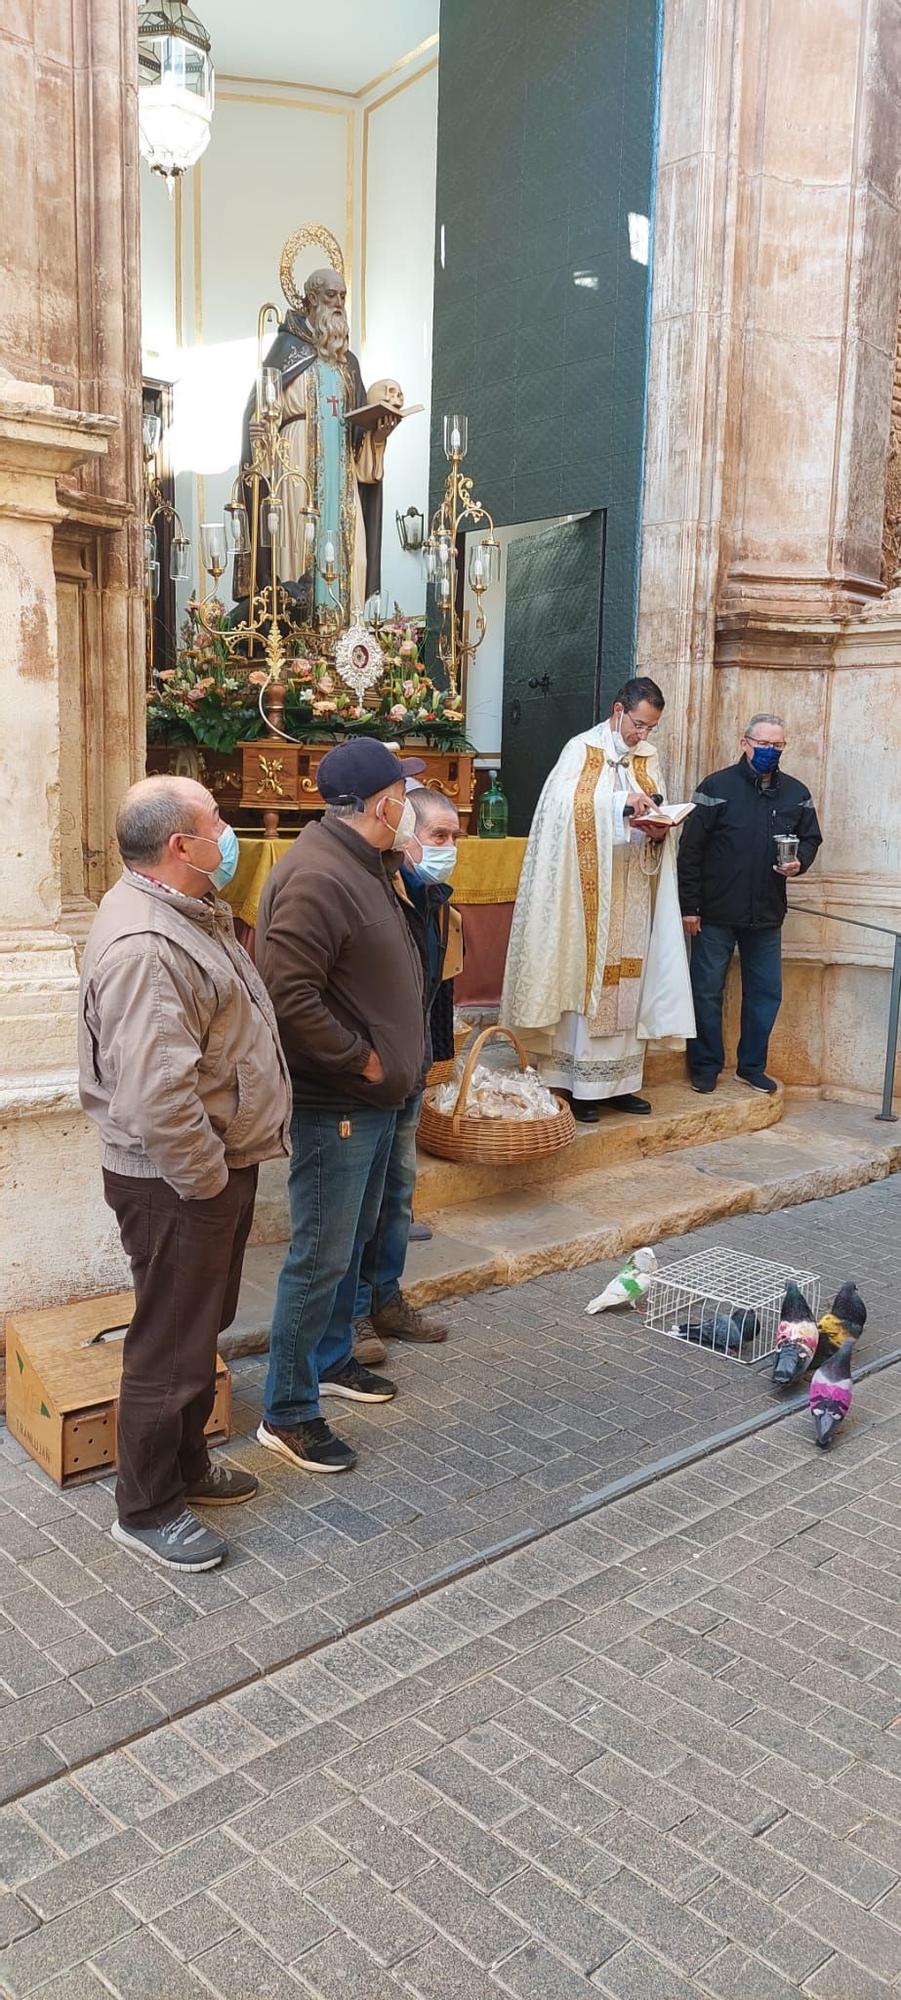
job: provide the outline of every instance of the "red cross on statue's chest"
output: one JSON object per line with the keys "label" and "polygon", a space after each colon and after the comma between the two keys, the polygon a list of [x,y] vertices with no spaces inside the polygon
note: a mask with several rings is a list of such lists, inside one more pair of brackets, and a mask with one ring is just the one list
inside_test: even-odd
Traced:
{"label": "red cross on statue's chest", "polygon": [[339,414],[339,399],[337,395],[331,394],[326,399],[333,416],[337,418]]}

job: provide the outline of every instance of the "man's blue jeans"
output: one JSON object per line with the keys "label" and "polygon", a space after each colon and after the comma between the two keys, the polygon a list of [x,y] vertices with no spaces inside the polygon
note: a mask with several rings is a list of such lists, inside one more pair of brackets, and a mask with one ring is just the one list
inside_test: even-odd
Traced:
{"label": "man's blue jeans", "polygon": [[264,1417],[270,1425],[288,1429],[319,1416],[319,1378],[350,1360],[353,1341],[352,1310],[357,1289],[361,1254],[377,1226],[397,1113],[361,1104],[345,1115],[299,1107],[292,1118],[292,1158],[288,1184],[292,1239],[278,1283],[270,1340],[270,1358],[264,1400]]}
{"label": "man's blue jeans", "polygon": [[706,1077],[717,1076],[725,1065],[722,1024],[724,986],[734,949],[738,946],[742,989],[741,1020],[737,1067],[742,1074],[756,1076],[765,1073],[770,1035],[776,1019],[782,996],[781,957],[781,926],[743,930],[704,923],[700,932],[692,939],[691,980],[696,1021],[696,1038],[688,1042],[688,1065],[693,1076]]}
{"label": "man's blue jeans", "polygon": [[422,1092],[416,1092],[398,1113],[379,1216],[375,1230],[363,1251],[353,1316],[356,1321],[385,1305],[397,1295],[403,1273],[411,1224],[416,1175],[416,1134],[422,1106]]}

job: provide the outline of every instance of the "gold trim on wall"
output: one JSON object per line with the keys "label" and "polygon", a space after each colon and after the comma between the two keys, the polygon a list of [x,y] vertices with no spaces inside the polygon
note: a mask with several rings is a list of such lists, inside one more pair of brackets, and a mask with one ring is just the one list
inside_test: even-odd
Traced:
{"label": "gold trim on wall", "polygon": [[[341,117],[346,121],[345,152],[345,233],[344,258],[348,279],[348,316],[351,308],[353,259],[355,175],[355,113],[346,107],[305,103],[300,99],[257,95],[243,91],[227,92],[219,91],[219,101],[269,105]],[[203,248],[202,243],[201,166],[199,161],[194,168],[194,230],[193,234],[195,339],[202,340]]]}
{"label": "gold trim on wall", "polygon": [[250,84],[258,87],[279,89],[288,88],[359,102],[390,77],[399,73],[410,63],[414,61],[438,44],[439,37],[437,30],[384,70],[353,91],[346,91],[336,87],[319,85],[305,81],[293,83],[290,79],[240,76],[219,71],[216,82]]}
{"label": "gold trim on wall", "polygon": [[202,341],[203,308],[202,295],[202,198],[201,165],[199,161],[193,168],[192,192],[193,196],[193,290],[194,316],[193,339],[196,344]]}
{"label": "gold trim on wall", "polygon": [[319,114],[347,118],[352,118],[353,114],[342,104],[316,104],[307,102],[299,98],[257,94],[243,91],[227,91],[217,90],[217,102],[242,102],[298,110],[305,110]]}
{"label": "gold trim on wall", "polygon": [[184,337],[183,308],[183,228],[184,224],[182,179],[180,175],[176,181],[174,201],[174,315],[176,348],[181,349]]}
{"label": "gold trim on wall", "polygon": [[439,37],[437,30],[388,68],[374,77],[366,84],[352,94],[357,101],[368,95],[370,91],[376,88],[390,77],[397,74],[410,63],[416,60],[430,49],[438,45]]}
{"label": "gold trim on wall", "polygon": [[[372,115],[397,96],[433,72],[437,66],[437,57],[365,107],[363,112],[361,156],[361,254],[360,277],[361,303],[360,321],[361,333],[361,347],[365,344],[367,327],[367,304],[366,291],[368,248],[368,179],[369,157],[369,122]],[[436,35],[431,42],[438,42]]]}

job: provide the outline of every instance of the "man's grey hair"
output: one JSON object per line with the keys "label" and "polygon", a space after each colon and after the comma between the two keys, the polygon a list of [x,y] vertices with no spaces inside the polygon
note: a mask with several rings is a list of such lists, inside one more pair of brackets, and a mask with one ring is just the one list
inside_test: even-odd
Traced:
{"label": "man's grey hair", "polygon": [[432,822],[440,810],[450,811],[459,819],[458,808],[443,793],[432,787],[418,786],[411,789],[407,794],[414,811],[417,827],[426,826]]}
{"label": "man's grey hair", "polygon": [[325,810],[325,817],[346,820],[362,816],[364,809],[364,801],[354,798],[348,798],[347,800],[335,803],[329,802]]}
{"label": "man's grey hair", "polygon": [[116,824],[116,835],[120,853],[124,864],[151,864],[162,859],[172,834],[193,832],[196,827],[196,804],[178,782],[162,777],[140,781],[128,791],[119,808]]}
{"label": "man's grey hair", "polygon": [[752,739],[752,734],[757,725],[764,724],[780,727],[785,731],[786,725],[783,717],[775,713],[767,712],[760,712],[751,717],[743,733],[746,739]]}

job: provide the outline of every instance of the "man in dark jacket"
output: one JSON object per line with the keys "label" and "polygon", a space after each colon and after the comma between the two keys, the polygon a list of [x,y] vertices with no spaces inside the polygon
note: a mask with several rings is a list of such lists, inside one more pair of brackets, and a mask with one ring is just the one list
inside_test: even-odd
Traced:
{"label": "man in dark jacket", "polygon": [[[379,1366],[387,1360],[386,1338],[421,1344],[437,1344],[447,1337],[447,1326],[420,1313],[404,1295],[401,1286],[412,1223],[417,1164],[416,1142],[425,1078],[433,1059],[432,1012],[443,984],[462,968],[462,928],[459,913],[450,909],[450,881],[455,865],[459,823],[458,808],[439,791],[416,786],[408,793],[416,816],[417,843],[414,863],[403,856],[394,880],[422,960],[424,980],[425,1048],[423,1079],[398,1115],[377,1227],[362,1256],[354,1313],[355,1323],[354,1356],[364,1364]],[[453,1045],[451,1000],[451,1051]]]}
{"label": "man in dark jacket", "polygon": [[269,876],[259,907],[256,962],[271,995],[293,1084],[292,1161],[289,1183],[292,1240],[277,1288],[260,1443],[304,1469],[329,1473],[351,1468],[356,1454],[332,1433],[320,1414],[320,1392],[367,1404],[386,1402],[396,1394],[395,1385],[361,1367],[352,1357],[352,1313],[360,1253],[376,1227],[398,1111],[420,1085],[424,1055],[423,984],[420,956],[384,862],[391,852],[402,854],[416,826],[400,763],[382,743],[352,738],[324,756],[317,780],[328,809],[322,822],[307,826]]}
{"label": "man in dark jacket", "polygon": [[[722,1011],[726,977],[734,949],[738,947],[742,984],[741,1023],[737,1065],[738,1078],[753,1087],[772,1094],[778,1086],[766,1071],[769,1038],[781,1003],[781,929],[787,910],[786,878],[807,872],[823,840],[808,787],[778,769],[786,741],[784,722],[777,715],[757,714],[746,726],[737,763],[704,779],[693,797],[696,809],[683,828],[678,859],[680,901],[685,931],[692,938],[691,975],[697,1034],[687,1047],[693,1089],[704,1094],[713,1091],[724,1062]],[[796,858],[780,861],[774,841],[779,835],[794,835],[798,841]]]}

